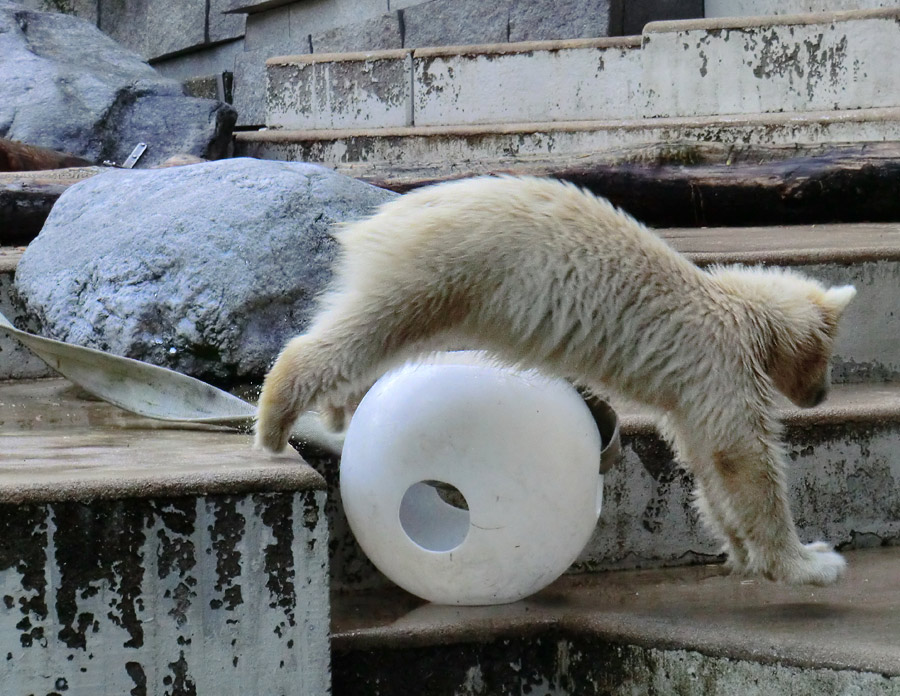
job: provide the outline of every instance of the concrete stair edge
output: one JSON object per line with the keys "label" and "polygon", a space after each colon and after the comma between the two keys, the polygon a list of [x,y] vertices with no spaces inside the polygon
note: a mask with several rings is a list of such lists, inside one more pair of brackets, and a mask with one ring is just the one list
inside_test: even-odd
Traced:
{"label": "concrete stair edge", "polygon": [[[623,658],[640,693],[649,693],[648,684],[654,683],[664,693],[706,693],[774,693],[787,671],[808,677],[809,681],[791,682],[791,693],[817,694],[830,687],[854,684],[862,693],[891,694],[900,692],[900,653],[896,652],[892,627],[900,613],[898,589],[893,580],[900,563],[900,548],[850,552],[848,575],[834,587],[822,588],[777,586],[764,580],[730,577],[721,565],[647,571],[613,571],[593,576],[566,576],[539,594],[513,605],[486,607],[455,607],[427,605],[395,590],[350,596],[333,596],[333,643],[336,687],[352,677],[356,662],[371,667],[368,659],[393,662],[392,652],[425,661],[440,656],[446,660],[448,680],[458,664],[477,665],[481,645],[493,662],[515,661],[516,655],[527,655],[529,661],[545,659],[549,665],[519,665],[524,681],[538,676],[555,684],[554,694],[635,693],[624,688],[599,687],[578,668],[579,659],[596,662],[595,675],[621,670]],[[699,672],[690,691],[677,689],[667,673],[680,663]],[[625,646],[669,654],[670,660],[637,659]],[[373,685],[362,693],[395,693]],[[417,674],[403,673],[407,684],[415,687]],[[748,671],[758,679],[757,685],[743,683]],[[445,693],[443,680],[437,675],[436,693]],[[553,669],[573,670],[571,681]],[[380,608],[367,619],[367,607]],[[473,689],[462,694],[486,693]]]}
{"label": "concrete stair edge", "polygon": [[[364,122],[374,127],[495,123],[519,120],[572,120],[587,112],[594,118],[708,115],[722,113],[805,111],[897,106],[890,74],[878,69],[880,56],[900,52],[900,35],[894,27],[900,10],[883,8],[812,14],[682,20],[647,24],[638,47],[634,39],[529,42],[525,45],[440,47],[347,54],[275,57],[267,62],[267,125],[275,127],[304,128],[350,127]],[[529,100],[535,85],[554,85],[554,100]],[[744,41],[728,41],[733,30],[745,33]],[[795,71],[785,67],[791,59],[800,67]],[[881,48],[877,57],[869,47],[875,43]],[[801,54],[793,55],[787,46],[794,46]]]}

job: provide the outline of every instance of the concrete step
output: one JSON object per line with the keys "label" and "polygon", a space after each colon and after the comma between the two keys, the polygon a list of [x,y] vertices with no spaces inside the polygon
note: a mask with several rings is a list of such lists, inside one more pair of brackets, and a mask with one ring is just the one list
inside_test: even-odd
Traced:
{"label": "concrete step", "polygon": [[704,14],[707,18],[772,15],[786,15],[831,12],[886,8],[897,8],[897,0],[704,0]]}
{"label": "concrete step", "polygon": [[671,145],[678,148],[686,143],[714,143],[743,146],[784,146],[798,144],[831,144],[900,141],[900,107],[864,109],[811,111],[800,113],[774,113],[555,122],[528,122],[459,126],[429,126],[298,130],[277,128],[236,133],[234,139],[236,155],[256,158],[320,163],[355,177],[378,183],[433,180],[503,171],[526,173],[534,171],[565,171],[595,156],[644,146]]}
{"label": "concrete step", "polygon": [[91,694],[172,694],[329,693],[328,568],[324,481],[295,457],[278,461],[251,451],[250,436],[209,428],[187,430],[129,415],[108,405],[83,399],[62,380],[0,382],[0,589],[6,609],[0,616],[0,682],[4,694],[54,693]]}
{"label": "concrete step", "polygon": [[884,69],[900,60],[900,7],[859,11],[743,18],[727,18],[649,23],[643,33],[641,82],[646,116],[685,116],[850,109],[897,106],[900,95],[900,72]]}
{"label": "concrete step", "polygon": [[637,117],[639,111],[640,37],[589,39],[395,50],[348,54],[320,54],[277,57],[267,60],[266,124],[274,128],[301,129],[381,128],[515,122],[528,120],[544,122]]}
{"label": "concrete step", "polygon": [[900,651],[896,645],[900,623],[900,548],[886,548],[849,553],[849,573],[838,585],[830,588],[790,587],[726,576],[720,566],[566,576],[536,596],[512,605],[489,607],[448,607],[426,604],[399,591],[333,597],[333,695],[360,696],[539,694],[570,696],[657,694],[744,696],[850,694],[884,696],[900,694]]}
{"label": "concrete step", "polygon": [[573,121],[627,120],[736,114],[793,113],[900,107],[900,73],[883,68],[900,58],[900,7],[780,16],[723,18],[649,23],[640,37],[554,41],[378,51],[370,53],[304,55],[273,58],[267,61],[267,127],[300,130],[457,126],[497,123],[551,123]]}
{"label": "concrete step", "polygon": [[[0,334],[0,380],[13,379],[27,379],[51,376],[55,373],[42,361],[16,341]],[[20,327],[27,330],[34,328],[31,321],[25,316],[21,304],[15,296],[14,287],[14,277],[15,269],[23,251],[21,247],[0,247],[0,312]]]}

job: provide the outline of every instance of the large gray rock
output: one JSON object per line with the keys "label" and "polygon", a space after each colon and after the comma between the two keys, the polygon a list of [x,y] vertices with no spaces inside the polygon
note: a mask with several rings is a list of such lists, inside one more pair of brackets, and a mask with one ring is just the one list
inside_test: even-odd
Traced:
{"label": "large gray rock", "polygon": [[187,153],[212,159],[225,156],[236,116],[233,108],[219,101],[186,97],[179,82],[162,77],[136,54],[124,49],[86,20],[62,14],[34,11],[0,0],[0,136],[75,154],[93,161],[123,161],[138,142],[145,142],[149,148],[139,165],[144,166],[160,163],[175,153]]}
{"label": "large gray rock", "polygon": [[16,285],[28,313],[36,319],[46,336],[133,357],[222,384],[259,380],[286,340],[306,327],[314,307],[314,298],[328,281],[337,245],[330,232],[333,223],[362,217],[395,194],[312,164],[233,159],[182,167],[137,171],[113,170],[75,185],[57,201],[40,235],[27,248],[17,268]]}

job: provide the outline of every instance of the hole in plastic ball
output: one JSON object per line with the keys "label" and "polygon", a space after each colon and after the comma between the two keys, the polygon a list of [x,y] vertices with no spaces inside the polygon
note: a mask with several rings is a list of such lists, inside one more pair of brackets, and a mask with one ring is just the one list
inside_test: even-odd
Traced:
{"label": "hole in plastic ball", "polygon": [[399,517],[402,528],[410,539],[423,549],[434,552],[448,552],[458,547],[465,539],[468,533],[470,524],[468,507],[465,498],[459,490],[447,483],[435,481],[422,481],[411,486],[404,495],[400,503]]}

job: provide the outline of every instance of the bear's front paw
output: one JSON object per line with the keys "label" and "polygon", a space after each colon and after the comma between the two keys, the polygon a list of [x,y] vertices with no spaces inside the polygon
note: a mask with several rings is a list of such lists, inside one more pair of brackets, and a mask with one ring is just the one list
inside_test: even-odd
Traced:
{"label": "bear's front paw", "polygon": [[803,584],[826,585],[834,583],[842,574],[846,567],[846,561],[840,554],[834,551],[831,545],[825,542],[814,542],[801,547],[799,556],[784,563],[773,579],[793,584]]}

